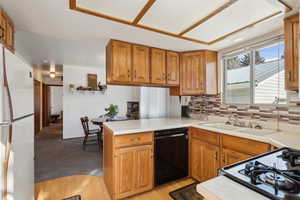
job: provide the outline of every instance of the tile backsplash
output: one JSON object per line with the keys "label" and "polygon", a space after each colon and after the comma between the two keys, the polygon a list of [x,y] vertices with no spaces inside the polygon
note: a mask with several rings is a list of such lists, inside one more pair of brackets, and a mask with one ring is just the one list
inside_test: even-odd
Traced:
{"label": "tile backsplash", "polygon": [[262,121],[273,121],[279,119],[280,122],[284,122],[296,125],[300,125],[300,99],[297,95],[297,93],[292,93],[289,98],[289,102],[287,106],[265,105],[234,105],[222,104],[221,95],[210,95],[192,96],[188,104],[189,105],[190,115],[191,118],[200,118],[206,115],[213,115],[223,117],[228,117],[229,115],[236,114],[243,119],[254,119]]}

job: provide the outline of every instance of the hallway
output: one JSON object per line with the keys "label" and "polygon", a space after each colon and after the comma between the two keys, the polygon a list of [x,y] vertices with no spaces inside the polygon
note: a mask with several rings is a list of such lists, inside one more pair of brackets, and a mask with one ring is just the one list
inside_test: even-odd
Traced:
{"label": "hallway", "polygon": [[35,183],[39,182],[44,181],[51,179],[74,175],[85,175],[102,176],[102,159],[100,159],[100,154],[102,158],[102,147],[99,154],[99,147],[96,141],[92,141],[90,145],[89,144],[84,152],[82,146],[82,138],[78,138],[65,140],[62,140],[62,124],[55,124],[50,126],[43,129],[35,138]]}

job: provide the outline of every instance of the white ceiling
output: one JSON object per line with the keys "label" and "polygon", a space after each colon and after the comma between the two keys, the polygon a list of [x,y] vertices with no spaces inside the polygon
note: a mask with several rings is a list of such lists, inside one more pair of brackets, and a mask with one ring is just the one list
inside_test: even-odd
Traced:
{"label": "white ceiling", "polygon": [[[168,36],[115,22],[73,11],[69,9],[69,0],[28,0],[24,1],[10,0],[1,0],[0,4],[14,20],[17,30],[17,35],[16,39],[17,45],[17,51],[31,63],[39,64],[45,59],[58,64],[67,64],[97,66],[105,66],[105,46],[110,38],[143,44],[151,46],[180,51],[187,50],[206,49],[217,50],[237,44],[233,41],[238,37],[246,40],[277,30],[282,29],[283,25],[282,20],[284,16],[278,16],[264,22],[215,44],[208,46]],[[183,24],[167,24],[165,22],[157,25],[161,27],[172,27],[177,30],[183,27]],[[137,10],[144,6],[145,0],[129,0],[140,3],[130,8],[134,10]],[[109,12],[112,5],[108,3],[104,6],[97,0],[99,6],[105,11]],[[295,7],[300,5],[300,0],[285,0]],[[152,18],[146,15],[141,23],[150,23]],[[124,13],[127,15],[121,15],[131,19],[130,13]],[[213,31],[218,37],[218,29],[214,29]],[[224,1],[212,0],[216,4]],[[207,39],[211,39],[208,33],[205,32]],[[249,9],[249,15],[252,15],[254,11]],[[170,16],[175,15],[170,10]],[[217,28],[222,29],[222,24]],[[152,16],[154,19],[160,16]],[[124,0],[118,0],[117,1],[124,2]],[[191,12],[192,17],[196,18]],[[151,9],[158,9],[154,7]]]}
{"label": "white ceiling", "polygon": [[151,27],[174,33],[179,33],[190,26],[206,16],[215,9],[221,6],[229,0],[209,0],[209,3],[207,3],[207,0],[190,0],[186,1],[178,0],[157,0],[152,6],[146,13],[142,19],[140,23],[141,24]]}

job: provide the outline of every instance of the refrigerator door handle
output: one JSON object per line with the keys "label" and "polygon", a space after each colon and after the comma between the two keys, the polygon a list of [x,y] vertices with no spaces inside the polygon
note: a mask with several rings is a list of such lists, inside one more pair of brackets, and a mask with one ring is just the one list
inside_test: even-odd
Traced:
{"label": "refrigerator door handle", "polygon": [[6,127],[11,125],[11,122],[9,121],[2,121],[4,122],[0,122],[0,127]]}

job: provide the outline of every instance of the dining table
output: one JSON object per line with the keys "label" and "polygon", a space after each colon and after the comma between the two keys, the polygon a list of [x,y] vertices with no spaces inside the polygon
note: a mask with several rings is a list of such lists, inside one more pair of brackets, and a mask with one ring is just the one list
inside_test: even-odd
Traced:
{"label": "dining table", "polygon": [[106,116],[102,116],[95,118],[91,119],[91,123],[100,127],[102,133],[103,125],[105,122],[114,121],[125,121],[130,119],[126,117],[117,116],[113,117]]}

